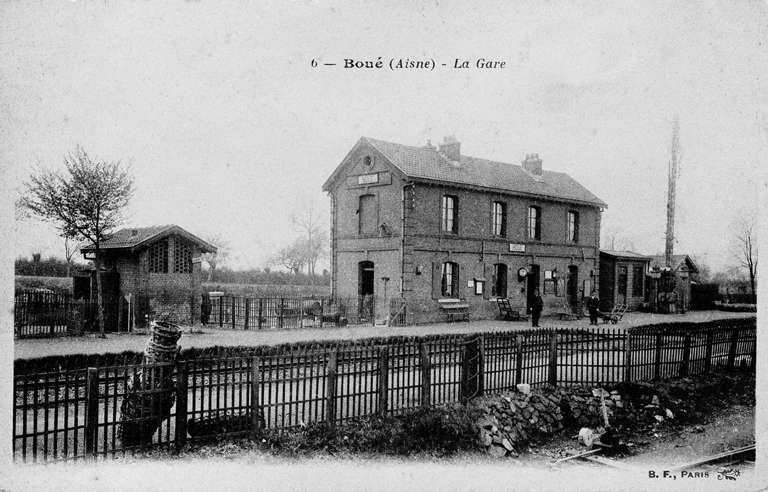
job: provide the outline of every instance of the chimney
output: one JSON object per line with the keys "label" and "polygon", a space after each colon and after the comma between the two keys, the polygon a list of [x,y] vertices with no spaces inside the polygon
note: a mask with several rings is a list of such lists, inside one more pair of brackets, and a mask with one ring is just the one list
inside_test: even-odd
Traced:
{"label": "chimney", "polygon": [[428,139],[426,144],[423,148],[427,149],[431,149],[434,150],[435,148],[432,144],[430,139]]}
{"label": "chimney", "polygon": [[522,163],[523,169],[529,174],[536,176],[542,176],[542,161],[537,154],[527,154],[525,159]]}
{"label": "chimney", "polygon": [[442,144],[439,144],[439,150],[445,157],[451,161],[458,162],[460,161],[460,142],[456,141],[455,136],[445,136]]}

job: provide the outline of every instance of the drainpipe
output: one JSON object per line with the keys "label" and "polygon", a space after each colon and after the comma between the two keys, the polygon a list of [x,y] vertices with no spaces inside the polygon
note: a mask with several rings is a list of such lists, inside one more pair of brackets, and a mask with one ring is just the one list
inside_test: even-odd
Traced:
{"label": "drainpipe", "polygon": [[405,252],[406,230],[406,188],[410,186],[413,188],[414,184],[413,182],[407,182],[402,186],[401,193],[401,245],[400,249],[401,257],[400,293],[403,298],[404,297],[405,267]]}

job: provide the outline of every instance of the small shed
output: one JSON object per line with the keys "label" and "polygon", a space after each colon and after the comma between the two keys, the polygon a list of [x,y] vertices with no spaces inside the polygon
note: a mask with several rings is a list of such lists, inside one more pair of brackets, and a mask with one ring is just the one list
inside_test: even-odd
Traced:
{"label": "small shed", "polygon": [[[691,306],[691,290],[692,274],[700,272],[692,259],[687,254],[680,254],[678,255],[671,255],[670,260],[668,281],[669,285],[660,287],[659,291],[661,296],[665,292],[675,292],[675,302],[677,310],[689,310]],[[651,257],[650,272],[661,272],[667,268],[665,255],[660,255]]]}
{"label": "small shed", "polygon": [[641,254],[630,251],[600,250],[600,271],[599,294],[601,310],[609,310],[618,304],[627,305],[630,310],[634,310],[647,300],[646,276],[651,258]]}
{"label": "small shed", "polygon": [[[201,254],[208,252],[217,252],[215,247],[176,225],[163,225],[139,228],[125,228],[114,233],[101,243],[102,290],[117,299],[105,299],[105,307],[115,310],[116,330],[121,332],[129,326],[144,326],[153,319],[163,317],[180,324],[190,324],[200,320],[201,292]],[[89,245],[80,249],[86,259],[92,260],[95,256],[95,245]],[[91,271],[89,289],[91,298],[96,297],[95,271]]]}

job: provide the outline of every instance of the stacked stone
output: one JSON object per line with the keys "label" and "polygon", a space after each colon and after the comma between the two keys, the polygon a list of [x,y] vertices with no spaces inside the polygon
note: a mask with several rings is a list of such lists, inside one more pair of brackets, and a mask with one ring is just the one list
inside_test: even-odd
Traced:
{"label": "stacked stone", "polygon": [[537,391],[531,394],[517,393],[506,393],[484,398],[476,402],[484,411],[484,416],[477,421],[480,444],[493,456],[502,457],[509,454],[516,455],[516,451],[531,441],[555,433],[563,428],[563,414],[560,407],[562,396],[557,392]]}

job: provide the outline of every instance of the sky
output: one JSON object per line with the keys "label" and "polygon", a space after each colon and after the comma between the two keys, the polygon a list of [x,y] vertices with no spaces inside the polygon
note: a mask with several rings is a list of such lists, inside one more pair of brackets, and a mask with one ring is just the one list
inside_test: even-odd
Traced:
{"label": "sky", "polygon": [[[463,154],[518,164],[530,153],[539,153],[545,169],[569,174],[609,205],[603,214],[603,231],[645,255],[664,252],[667,180],[673,118],[679,116],[682,162],[677,188],[675,251],[698,257],[716,271],[732,265],[729,228],[736,214],[755,209],[759,189],[764,191],[766,108],[766,23],[768,7],[765,2],[465,2],[227,1],[95,2],[54,0],[0,2],[0,167],[8,188],[16,190],[36,167],[63,169],[63,157],[79,144],[92,156],[131,164],[136,190],[124,226],[135,227],[173,223],[201,237],[219,235],[231,245],[230,267],[263,267],[270,255],[299,234],[289,217],[313,206],[328,217],[329,199],[320,188],[361,136],[418,146],[455,134]],[[28,220],[16,222],[15,256],[63,256],[64,242],[48,224]],[[389,69],[392,59],[435,60],[435,69]],[[384,63],[384,68],[344,68],[345,59]],[[479,58],[505,62],[504,68],[480,69],[475,64]],[[470,68],[453,68],[457,60],[469,62]]]}

